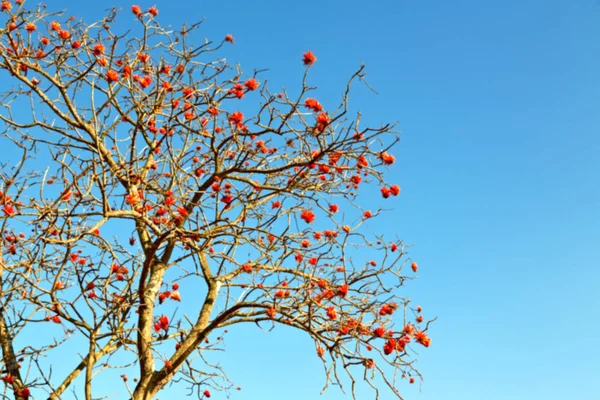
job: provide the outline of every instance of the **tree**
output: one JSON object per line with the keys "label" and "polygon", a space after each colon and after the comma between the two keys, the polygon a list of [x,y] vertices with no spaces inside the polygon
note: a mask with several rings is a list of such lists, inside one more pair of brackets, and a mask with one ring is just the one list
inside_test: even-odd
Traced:
{"label": "tree", "polygon": [[[17,400],[36,395],[60,400],[76,381],[83,384],[85,399],[93,399],[95,378],[118,369],[131,399],[153,399],[167,384],[185,382],[198,397],[210,397],[210,390],[232,389],[224,371],[205,357],[220,346],[225,329],[240,325],[270,329],[282,324],[303,331],[315,341],[316,355],[322,358],[328,383],[352,383],[363,379],[379,393],[377,384],[383,382],[401,399],[396,376],[412,382],[421,376],[413,365],[412,348],[431,344],[420,307],[413,307],[397,291],[417,269],[400,241],[366,237],[360,225],[381,213],[361,208],[359,190],[377,190],[383,203],[400,194],[400,187],[384,181],[385,169],[396,161],[389,150],[399,140],[391,124],[362,129],[359,114],[352,119],[347,113],[351,83],[364,77],[363,65],[351,77],[337,108],[326,110],[311,94],[307,76],[317,57],[308,50],[301,60],[307,68],[298,94],[270,91],[259,70],[248,76],[215,55],[221,47],[235,43],[230,34],[221,41],[194,44],[195,23],[175,33],[159,25],[157,8],[131,7],[138,31],[118,33],[116,9],[94,25],[46,11],[45,5],[28,9],[24,0],[1,1],[5,23],[0,30],[1,109],[3,166],[0,197],[2,237],[0,331],[4,383]],[[77,346],[83,356],[73,361],[68,374],[51,373],[67,346]],[[34,330],[48,332],[47,336],[28,342]],[[403,314],[396,329],[391,317]]]}

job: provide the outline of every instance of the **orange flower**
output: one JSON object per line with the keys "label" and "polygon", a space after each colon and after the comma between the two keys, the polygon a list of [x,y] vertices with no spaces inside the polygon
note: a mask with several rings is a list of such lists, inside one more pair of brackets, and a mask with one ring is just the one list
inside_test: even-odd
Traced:
{"label": "orange flower", "polygon": [[382,187],[380,190],[384,198],[389,198],[389,197],[391,193],[390,189],[386,188],[387,187]]}
{"label": "orange flower", "polygon": [[99,56],[105,53],[105,46],[101,44],[96,44],[95,46],[94,44],[93,51],[94,55]]}
{"label": "orange flower", "polygon": [[326,315],[331,319],[333,320],[337,319],[337,315],[335,310],[334,307],[335,306],[329,306],[327,309]]}
{"label": "orange flower", "polygon": [[397,196],[399,195],[401,190],[399,186],[397,185],[392,185],[389,189],[391,194],[395,196]]}
{"label": "orange flower", "polygon": [[276,314],[276,310],[274,308],[271,308],[267,309],[266,313],[268,316],[268,317],[272,319],[275,318]]}
{"label": "orange flower", "polygon": [[146,11],[150,14],[155,17],[158,15],[158,11],[156,7],[154,6],[152,7],[151,7]]}
{"label": "orange flower", "polygon": [[0,11],[11,11],[12,7],[12,4],[8,1],[2,1],[1,5],[0,6]]}
{"label": "orange flower", "polygon": [[314,112],[318,112],[322,111],[323,108],[321,104],[316,100],[311,98],[307,98],[305,101],[305,107],[309,108],[310,109]]}
{"label": "orange flower", "polygon": [[368,210],[364,212],[363,217],[363,218],[367,219],[372,217],[372,214],[370,210]]}
{"label": "orange flower", "polygon": [[25,25],[25,29],[30,33],[36,30],[37,29],[35,24],[31,22]]}
{"label": "orange flower", "polygon": [[425,347],[429,347],[431,343],[431,339],[429,338],[425,332],[421,331],[417,331],[414,335],[416,341],[421,344]]}
{"label": "orange flower", "polygon": [[140,16],[142,12],[140,7],[136,5],[133,5],[131,8],[132,13],[137,16],[139,17]]}
{"label": "orange flower", "polygon": [[386,152],[382,152],[379,157],[382,161],[384,164],[389,165],[393,164],[395,162],[395,158],[394,156],[389,154]]}
{"label": "orange flower", "polygon": [[414,271],[412,272],[417,272],[418,268],[418,264],[416,262],[412,262],[411,267],[411,269]]}
{"label": "orange flower", "polygon": [[260,85],[260,83],[253,78],[249,78],[244,84],[245,87],[250,91],[256,90]]}
{"label": "orange flower", "polygon": [[314,213],[312,211],[308,210],[304,210],[301,214],[300,217],[302,219],[307,223],[309,224],[313,222],[315,219],[316,218]]}
{"label": "orange flower", "polygon": [[[65,30],[61,30],[58,32],[58,36],[63,40],[66,40],[70,38],[71,35],[69,31]],[[75,47],[75,43],[73,43],[73,47]]]}
{"label": "orange flower", "polygon": [[317,355],[322,358],[323,357],[325,352],[324,348],[323,348],[319,346],[318,346],[316,350],[317,351]]}
{"label": "orange flower", "polygon": [[241,111],[236,111],[229,116],[229,121],[234,124],[239,124],[243,121],[244,117],[243,113],[239,112]]}
{"label": "orange flower", "polygon": [[380,326],[380,327],[375,328],[373,332],[374,336],[379,337],[384,337],[386,332],[384,328]]}
{"label": "orange flower", "polygon": [[303,61],[304,65],[309,66],[314,64],[314,63],[317,59],[315,55],[314,55],[312,51],[308,51],[303,54]]}
{"label": "orange flower", "polygon": [[139,55],[138,53],[137,59],[143,63],[147,63],[150,59],[150,55],[145,53],[140,53]]}
{"label": "orange flower", "polygon": [[252,266],[248,264],[243,264],[241,268],[242,271],[248,273],[252,273]]}
{"label": "orange flower", "polygon": [[119,82],[119,76],[117,72],[113,70],[109,70],[106,74],[106,78],[109,83]]}
{"label": "orange flower", "polygon": [[232,35],[230,34],[228,34],[226,35],[224,40],[229,43],[234,44],[234,39]]}

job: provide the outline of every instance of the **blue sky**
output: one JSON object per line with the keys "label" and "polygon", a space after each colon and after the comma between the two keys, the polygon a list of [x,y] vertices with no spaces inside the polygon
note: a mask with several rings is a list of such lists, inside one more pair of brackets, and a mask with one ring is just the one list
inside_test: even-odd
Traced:
{"label": "blue sky", "polygon": [[[365,122],[397,121],[403,135],[395,154],[398,161],[391,172],[402,188],[400,199],[385,219],[371,221],[368,229],[389,235],[396,234],[412,246],[410,255],[420,263],[419,279],[410,283],[406,293],[423,306],[425,317],[439,316],[431,330],[432,346],[419,354],[419,368],[425,378],[421,388],[404,384],[400,388],[408,400],[600,399],[598,372],[600,326],[598,321],[600,269],[597,252],[600,248],[600,39],[600,2],[592,0],[569,1],[549,0],[490,1],[462,0],[328,1],[314,2],[257,0],[203,1],[156,1],[162,23],[175,25],[206,18],[201,34],[217,40],[231,32],[237,41],[221,53],[233,63],[240,62],[246,72],[265,67],[271,87],[298,85],[302,73],[301,54],[310,49],[319,57],[310,77],[324,103],[337,100],[349,75],[363,62],[367,65],[368,82],[379,94],[358,87],[351,100],[363,113]],[[283,328],[268,334],[250,327],[230,332],[222,362],[232,379],[244,389],[231,399],[349,399],[334,387],[319,398],[325,378],[311,341]],[[92,21],[114,2],[52,1],[51,8],[67,8],[69,13]],[[119,1],[115,3],[127,12],[132,3]],[[372,398],[371,391],[364,391],[361,398]],[[137,2],[144,8],[156,2]]]}

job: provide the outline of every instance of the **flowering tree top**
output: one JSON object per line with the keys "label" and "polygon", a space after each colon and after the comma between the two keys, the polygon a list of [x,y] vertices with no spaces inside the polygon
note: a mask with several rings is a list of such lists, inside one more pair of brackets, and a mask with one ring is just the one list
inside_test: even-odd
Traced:
{"label": "flowering tree top", "polygon": [[[235,44],[232,34],[217,42],[194,43],[195,24],[176,32],[161,27],[158,8],[133,6],[128,16],[114,11],[92,25],[17,0],[0,2],[1,140],[7,150],[0,172],[2,303],[0,307],[0,342],[5,383],[18,400],[39,395],[58,400],[79,381],[84,399],[97,398],[101,393],[96,377],[120,371],[123,388],[132,399],[153,399],[172,382],[188,386],[199,398],[236,387],[218,365],[213,365],[205,355],[220,349],[226,329],[258,327],[269,330],[281,324],[300,330],[315,340],[316,356],[322,359],[328,384],[350,382],[350,393],[359,379],[379,392],[375,382],[382,382],[400,399],[400,379],[412,383],[420,377],[411,354],[416,346],[429,347],[428,326],[417,307],[398,293],[401,286],[417,272],[417,264],[408,258],[401,240],[366,236],[362,223],[381,214],[379,205],[361,206],[361,190],[377,190],[380,202],[392,202],[401,192],[397,183],[385,181],[386,167],[396,162],[391,150],[399,139],[391,124],[362,128],[359,116],[349,116],[348,101],[352,83],[364,77],[363,65],[351,77],[338,105],[326,108],[311,93],[307,73],[318,64],[315,54],[308,50],[297,60],[306,67],[299,93],[293,97],[286,90],[272,91],[258,72],[248,75],[217,56],[220,47]],[[67,343],[82,343],[79,360],[61,359],[61,347]],[[139,28],[124,34],[118,31],[117,18],[134,18]],[[52,374],[52,363],[72,362],[70,374]],[[26,336],[40,327],[50,334],[30,345]],[[249,115],[248,102],[258,110]]]}

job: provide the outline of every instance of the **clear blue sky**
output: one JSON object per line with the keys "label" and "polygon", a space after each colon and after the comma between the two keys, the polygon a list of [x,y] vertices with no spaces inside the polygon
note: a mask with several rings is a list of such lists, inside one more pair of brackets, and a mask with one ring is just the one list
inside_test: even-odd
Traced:
{"label": "clear blue sky", "polygon": [[[419,368],[425,378],[421,388],[404,384],[401,388],[407,400],[600,399],[599,367],[600,201],[600,0],[534,0],[490,1],[475,0],[307,1],[258,0],[200,1],[156,1],[162,23],[178,26],[183,22],[207,18],[201,33],[216,40],[231,32],[237,41],[221,54],[246,69],[267,68],[270,86],[298,84],[303,69],[300,62],[302,52],[313,49],[319,60],[311,72],[311,82],[320,87],[320,100],[337,99],[347,78],[363,61],[367,64],[368,80],[380,95],[357,89],[352,101],[364,113],[366,122],[398,121],[403,134],[392,174],[403,190],[387,220],[394,223],[371,222],[370,229],[389,235],[395,233],[412,245],[411,254],[420,264],[419,279],[410,283],[406,293],[423,306],[425,317],[440,317],[431,330],[432,346],[419,355]],[[347,399],[335,387],[319,398],[325,377],[311,342],[283,328],[267,334],[250,327],[231,331],[222,361],[231,379],[244,388],[231,399]],[[67,8],[70,13],[92,21],[114,2],[50,1],[51,8]],[[116,1],[128,14],[131,2]],[[371,391],[365,390],[361,398],[372,399]],[[156,2],[136,2],[145,8]]]}

